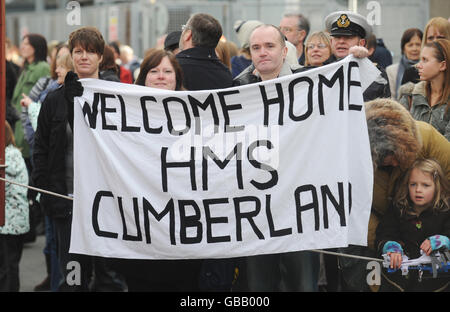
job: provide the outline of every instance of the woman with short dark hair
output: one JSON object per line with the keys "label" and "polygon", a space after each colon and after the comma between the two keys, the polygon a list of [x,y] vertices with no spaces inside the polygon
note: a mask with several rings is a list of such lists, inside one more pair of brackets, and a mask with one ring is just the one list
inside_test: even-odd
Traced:
{"label": "woman with short dark hair", "polygon": [[140,71],[135,83],[138,85],[151,87],[171,90],[174,91],[178,91],[183,89],[182,84],[183,79],[182,74],[182,70],[174,54],[168,51],[157,49],[151,49],[146,55],[140,66]]}
{"label": "woman with short dark hair", "polygon": [[[120,272],[125,277],[129,292],[141,291],[190,291],[190,283],[195,282],[191,279],[197,279],[196,271],[192,269],[192,260],[154,260],[132,259],[119,259]],[[153,88],[177,91],[184,90],[182,83],[182,71],[175,56],[172,52],[160,49],[152,48],[146,54],[140,66],[140,72],[134,84]]]}

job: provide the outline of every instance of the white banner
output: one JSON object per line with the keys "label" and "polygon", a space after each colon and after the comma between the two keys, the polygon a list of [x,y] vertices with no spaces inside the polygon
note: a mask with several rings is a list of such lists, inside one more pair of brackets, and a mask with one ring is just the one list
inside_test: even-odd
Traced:
{"label": "white banner", "polygon": [[305,72],[261,83],[219,90],[176,92],[91,79],[82,80],[84,95],[76,99],[74,141],[74,203],[70,252],[108,257],[150,259],[224,258],[325,248],[343,247],[349,244],[366,245],[368,223],[372,198],[373,172],[362,93],[379,73],[370,61],[349,57],[341,61]]}

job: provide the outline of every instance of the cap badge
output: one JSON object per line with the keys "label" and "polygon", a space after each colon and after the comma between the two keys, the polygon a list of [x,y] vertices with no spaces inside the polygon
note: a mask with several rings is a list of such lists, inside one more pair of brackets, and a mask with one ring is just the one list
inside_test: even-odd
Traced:
{"label": "cap badge", "polygon": [[345,28],[349,26],[350,25],[350,21],[347,15],[346,14],[343,14],[338,18],[337,22],[337,26],[340,28]]}

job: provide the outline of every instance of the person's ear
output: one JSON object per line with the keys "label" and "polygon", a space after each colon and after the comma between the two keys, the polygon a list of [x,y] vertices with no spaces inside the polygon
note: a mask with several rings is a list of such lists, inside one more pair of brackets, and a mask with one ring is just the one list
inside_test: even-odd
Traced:
{"label": "person's ear", "polygon": [[306,30],[300,30],[299,33],[299,38],[301,42],[305,42],[304,41],[306,37]]}
{"label": "person's ear", "polygon": [[185,32],[184,37],[184,41],[188,41],[192,39],[192,31],[189,29],[188,28]]}
{"label": "person's ear", "polygon": [[447,68],[445,59],[444,62],[443,60],[440,64],[440,68],[438,69],[442,72],[445,72]]}
{"label": "person's ear", "polygon": [[282,50],[282,56],[283,60],[285,60],[287,56],[288,51],[288,47],[286,46],[284,46]]}
{"label": "person's ear", "polygon": [[360,39],[359,44],[359,46],[361,46],[365,47],[366,45],[366,40],[364,39]]}

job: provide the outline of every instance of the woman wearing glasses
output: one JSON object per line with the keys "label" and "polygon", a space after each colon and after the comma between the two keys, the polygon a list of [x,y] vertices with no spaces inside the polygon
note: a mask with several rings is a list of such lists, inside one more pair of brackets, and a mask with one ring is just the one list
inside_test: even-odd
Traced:
{"label": "woman wearing glasses", "polygon": [[332,54],[331,47],[331,40],[330,35],[322,31],[318,31],[320,32],[315,32],[311,34],[308,38],[306,42],[305,49],[306,58],[305,59],[305,67],[316,67],[328,64],[328,60]]}

